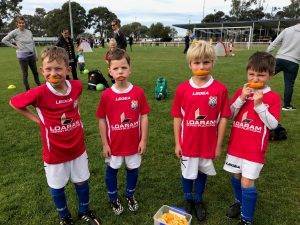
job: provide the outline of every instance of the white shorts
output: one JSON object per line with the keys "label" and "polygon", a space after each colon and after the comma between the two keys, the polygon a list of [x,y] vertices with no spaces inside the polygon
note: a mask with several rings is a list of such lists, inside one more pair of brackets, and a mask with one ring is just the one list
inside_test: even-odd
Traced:
{"label": "white shorts", "polygon": [[192,180],[196,179],[198,175],[198,171],[208,175],[216,175],[216,172],[214,167],[213,162],[211,159],[207,159],[195,157],[188,157],[182,156],[180,160],[181,164],[181,166],[182,176],[187,179],[192,179]]}
{"label": "white shorts", "polygon": [[242,174],[243,177],[254,180],[258,178],[261,170],[262,170],[264,164],[259,163],[250,161],[248,160],[237,157],[227,154],[227,155],[223,169],[229,172],[237,174]]}
{"label": "white shorts", "polygon": [[86,152],[85,151],[82,155],[73,160],[58,164],[48,164],[44,162],[44,167],[48,185],[52,188],[57,189],[59,189],[65,187],[69,180],[70,178],[72,183],[76,183],[83,182],[89,179],[90,175],[88,167],[88,157]]}
{"label": "white shorts", "polygon": [[119,169],[122,165],[124,160],[125,160],[125,164],[128,169],[134,169],[139,168],[141,164],[141,160],[142,158],[140,154],[133,154],[135,155],[125,156],[115,156],[111,155],[110,157],[106,158],[105,159],[105,163],[109,165],[111,168],[115,169]]}

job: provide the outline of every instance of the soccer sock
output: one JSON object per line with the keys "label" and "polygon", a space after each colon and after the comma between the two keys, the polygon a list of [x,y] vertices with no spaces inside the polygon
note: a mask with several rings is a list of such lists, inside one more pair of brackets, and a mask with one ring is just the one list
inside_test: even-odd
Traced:
{"label": "soccer sock", "polygon": [[182,176],[182,183],[183,187],[184,197],[186,201],[193,201],[193,195],[192,193],[194,180],[188,179],[187,179]]}
{"label": "soccer sock", "polygon": [[240,204],[242,201],[242,196],[241,181],[235,177],[233,175],[231,178],[231,182],[233,189],[236,202],[237,200]]}
{"label": "soccer sock", "polygon": [[106,169],[106,175],[105,180],[108,192],[108,195],[111,202],[112,202],[116,201],[117,197],[117,177],[118,169],[114,169],[109,166],[107,166]]}
{"label": "soccer sock", "polygon": [[131,197],[133,196],[136,188],[138,176],[138,168],[134,169],[128,169],[127,167],[126,172],[127,170],[126,179],[126,191],[125,196],[130,198]]}
{"label": "soccer sock", "polygon": [[241,212],[242,216],[242,219],[248,221],[253,221],[255,208],[257,199],[257,191],[255,186],[247,188],[242,187],[242,208]]}
{"label": "soccer sock", "polygon": [[75,187],[78,198],[79,206],[78,210],[79,214],[83,214],[87,212],[89,209],[89,185],[88,181],[83,182],[85,183],[78,185],[79,184],[75,184]]}
{"label": "soccer sock", "polygon": [[207,175],[203,173],[199,172],[198,171],[198,175],[194,183],[194,193],[195,191],[194,199],[195,203],[197,203],[202,202],[203,198],[203,194],[205,189],[207,179]]}
{"label": "soccer sock", "polygon": [[51,195],[58,212],[60,217],[63,218],[67,217],[71,215],[68,209],[66,199],[64,188],[58,189],[56,189],[50,188],[50,193]]}

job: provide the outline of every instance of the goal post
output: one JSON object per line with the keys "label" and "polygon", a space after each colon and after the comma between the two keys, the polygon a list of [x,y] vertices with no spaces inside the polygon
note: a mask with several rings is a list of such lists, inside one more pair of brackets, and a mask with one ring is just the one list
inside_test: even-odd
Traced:
{"label": "goal post", "polygon": [[212,41],[216,42],[218,38],[219,39],[220,39],[224,42],[232,41],[236,44],[246,44],[248,50],[249,49],[250,49],[251,44],[253,41],[253,30],[252,26],[243,26],[231,27],[227,27],[221,26],[223,27],[214,27],[198,28],[194,28],[193,30],[193,34],[195,38],[207,40],[214,39],[216,39]]}

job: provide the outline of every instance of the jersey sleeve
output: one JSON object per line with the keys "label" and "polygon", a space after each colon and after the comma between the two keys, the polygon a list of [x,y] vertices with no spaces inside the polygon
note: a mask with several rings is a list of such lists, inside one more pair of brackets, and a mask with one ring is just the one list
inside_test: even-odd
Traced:
{"label": "jersey sleeve", "polygon": [[178,118],[182,118],[181,108],[182,106],[181,99],[182,101],[182,93],[183,95],[182,91],[183,91],[181,87],[182,86],[179,86],[176,91],[172,106],[171,111],[171,115],[174,117]]}
{"label": "jersey sleeve", "polygon": [[101,96],[100,101],[98,105],[98,107],[96,113],[96,117],[100,118],[98,119],[102,118],[105,118],[107,113],[106,107],[107,103],[106,105],[107,100],[107,96],[104,91]]}
{"label": "jersey sleeve", "polygon": [[144,91],[142,90],[141,96],[140,99],[141,104],[140,111],[141,115],[144,115],[149,113],[150,112],[150,108],[145,95]]}
{"label": "jersey sleeve", "polygon": [[281,99],[279,95],[280,94],[275,93],[277,94],[274,94],[273,102],[272,105],[269,106],[269,111],[277,120],[278,121],[280,120],[281,112]]}
{"label": "jersey sleeve", "polygon": [[224,90],[222,94],[221,109],[221,118],[229,118],[231,117],[231,113],[230,108],[229,101],[227,88],[224,88]]}
{"label": "jersey sleeve", "polygon": [[30,105],[37,106],[38,102],[38,99],[41,92],[41,88],[38,87],[38,88],[27,90],[29,91],[24,92],[12,97],[10,100],[11,104],[16,108],[21,109],[25,108]]}

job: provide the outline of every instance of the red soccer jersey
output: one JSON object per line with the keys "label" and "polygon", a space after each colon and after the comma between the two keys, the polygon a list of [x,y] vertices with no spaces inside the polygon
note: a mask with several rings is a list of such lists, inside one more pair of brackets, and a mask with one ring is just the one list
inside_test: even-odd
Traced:
{"label": "red soccer jersey", "polygon": [[148,114],[150,110],[144,92],[140,87],[130,84],[129,88],[123,92],[119,92],[114,86],[110,88],[105,90],[102,94],[101,98],[96,114],[97,118],[105,118],[107,125],[107,136],[109,145],[111,149],[111,154],[115,156],[126,156],[136,154],[138,151],[138,145],[140,141],[141,136],[140,129],[140,119],[141,115]]}
{"label": "red soccer jersey", "polygon": [[178,86],[174,100],[171,113],[173,117],[181,118],[182,120],[179,138],[183,156],[192,157],[198,157],[210,159],[215,158],[215,153],[217,141],[218,121],[219,123],[220,118],[226,118],[230,117],[230,112],[227,88],[221,83],[212,78],[203,86],[198,88],[192,79],[183,83]]}
{"label": "red soccer jersey", "polygon": [[56,91],[48,82],[45,84],[15,96],[11,98],[11,102],[14,107],[21,109],[33,104],[36,109],[39,117],[41,121],[40,128],[43,150],[43,161],[49,164],[57,164],[72,160],[81,155],[85,150],[83,125],[80,116],[78,106],[78,101],[82,91],[82,85],[80,81],[66,81],[68,88],[66,94],[62,94]]}
{"label": "red soccer jersey", "polygon": [[[254,111],[254,105],[253,96],[250,96],[243,105],[234,119],[231,131],[228,147],[228,154],[251,161],[261,163],[265,163],[265,155],[269,142],[269,130],[260,118],[258,114]],[[281,100],[280,96],[276,93],[270,90],[270,88],[266,88],[263,95],[263,103],[268,106],[268,111],[279,121],[281,109]],[[233,98],[231,103],[234,103],[237,98],[241,95],[242,89],[238,89],[235,94]]]}

